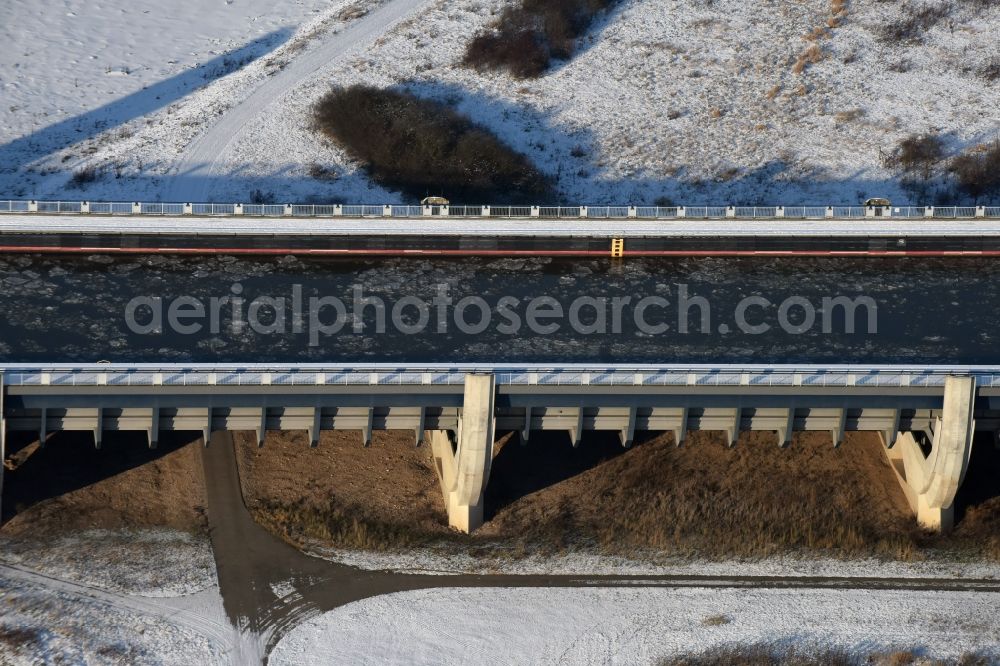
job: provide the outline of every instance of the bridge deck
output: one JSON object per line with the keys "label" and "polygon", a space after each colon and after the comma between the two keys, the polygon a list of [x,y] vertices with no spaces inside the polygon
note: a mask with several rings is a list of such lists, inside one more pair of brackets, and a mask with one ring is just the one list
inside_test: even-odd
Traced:
{"label": "bridge deck", "polygon": [[354,218],[336,217],[148,216],[77,215],[32,213],[0,215],[0,233],[45,234],[83,234],[106,233],[136,235],[189,235],[220,234],[273,236],[277,235],[342,236],[405,236],[417,233],[425,236],[522,237],[594,237],[598,238],[675,237],[788,237],[797,236],[912,237],[931,236],[1000,237],[1000,218],[953,219],[881,217],[877,218],[775,219],[626,219],[407,217]]}

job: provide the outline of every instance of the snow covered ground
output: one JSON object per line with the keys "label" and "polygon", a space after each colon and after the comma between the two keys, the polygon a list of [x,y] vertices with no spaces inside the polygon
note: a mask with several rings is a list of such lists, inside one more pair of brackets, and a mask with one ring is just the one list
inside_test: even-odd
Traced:
{"label": "snow covered ground", "polygon": [[[364,50],[339,49],[335,44],[376,9],[369,0],[303,0],[151,3],[108,0],[88,8],[78,0],[63,0],[58,10],[26,0],[13,0],[0,7],[0,34],[8,45],[0,56],[0,86],[8,103],[0,112],[0,197],[123,199],[191,198],[395,202],[401,197],[371,184],[341,150],[318,138],[309,125],[311,105],[331,86],[355,83],[410,87],[415,93],[447,101],[499,134],[557,180],[565,200],[587,203],[669,200],[679,203],[855,203],[864,195],[888,195],[900,203],[913,199],[880,164],[880,156],[912,132],[938,132],[952,151],[996,137],[1000,129],[1000,88],[976,73],[1000,52],[1000,5],[975,7],[961,2],[917,44],[886,44],[876,35],[899,18],[901,3],[850,2],[838,25],[813,42],[805,38],[832,18],[830,0],[677,1],[627,0],[595,28],[577,56],[536,81],[518,81],[501,74],[481,74],[458,66],[466,39],[491,20],[502,0],[388,0],[413,14],[400,23],[370,19],[366,35],[387,29]],[[221,146],[208,171],[187,161],[191,144],[243,99],[252,102]],[[264,106],[251,93],[324,49],[334,55],[327,64],[308,67],[275,89],[275,103]],[[815,41],[821,60],[796,73],[795,61]],[[98,170],[96,182],[71,184],[72,175],[90,166]]]}
{"label": "snow covered ground", "polygon": [[640,589],[502,589],[444,589],[393,594],[351,604],[304,623],[288,634],[271,653],[270,665],[315,664],[595,664],[656,663],[659,659],[723,645],[746,645],[758,642],[839,647],[861,658],[873,653],[909,649],[928,657],[953,658],[974,650],[1000,658],[1000,619],[995,612],[1000,594],[818,590]]}
{"label": "snow covered ground", "polygon": [[31,539],[5,537],[0,540],[0,662],[7,664],[69,663],[212,664],[245,663],[235,655],[259,656],[261,648],[251,637],[241,635],[228,623],[217,585],[211,549],[206,539],[167,530],[132,532],[95,530],[61,538]]}
{"label": "snow covered ground", "polygon": [[530,556],[519,559],[501,556],[491,557],[478,547],[476,557],[449,544],[446,550],[412,549],[402,553],[386,553],[332,549],[315,546],[306,549],[313,555],[346,565],[369,570],[389,570],[409,573],[440,574],[585,575],[766,577],[773,576],[816,577],[946,578],[1000,580],[1000,563],[933,560],[908,562],[868,559],[846,560],[787,556],[755,560],[699,561],[657,557],[653,552],[646,558],[629,558],[580,552],[549,556]]}
{"label": "snow covered ground", "polygon": [[207,538],[164,529],[136,531],[93,530],[59,538],[33,539],[3,537],[0,542],[0,661],[5,664],[74,663],[211,664],[251,664],[261,662],[264,648],[259,637],[238,631],[227,619],[218,587],[212,550]]}
{"label": "snow covered ground", "polygon": [[212,550],[208,538],[166,529],[149,529],[138,531],[91,530],[75,534],[35,539],[0,537],[0,564],[27,567],[36,572],[113,592],[151,597],[172,597],[192,594],[216,585],[217,581]]}
{"label": "snow covered ground", "polygon": [[200,629],[210,622],[207,618],[195,621],[194,626],[178,623],[164,616],[177,616],[177,611],[168,607],[146,609],[133,607],[125,600],[103,597],[85,589],[81,590],[52,581],[34,579],[0,567],[0,602],[4,606],[0,618],[0,662],[14,666],[45,663],[127,663],[191,665],[228,663],[228,643],[217,640]]}

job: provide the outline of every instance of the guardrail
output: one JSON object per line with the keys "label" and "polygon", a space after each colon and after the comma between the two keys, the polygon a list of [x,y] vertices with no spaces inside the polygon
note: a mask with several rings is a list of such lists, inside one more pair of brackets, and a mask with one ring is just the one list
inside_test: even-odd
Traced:
{"label": "guardrail", "polygon": [[806,367],[746,368],[734,366],[706,367],[659,367],[655,366],[598,368],[583,367],[549,368],[490,366],[483,365],[403,368],[290,366],[281,368],[249,367],[105,366],[94,364],[80,367],[8,367],[2,371],[4,384],[11,386],[133,386],[137,387],[274,386],[461,386],[469,373],[493,372],[499,386],[640,386],[781,387],[942,388],[948,375],[974,375],[979,386],[1000,388],[1000,368],[945,367],[926,369],[887,366],[875,369],[853,366],[826,368]]}
{"label": "guardrail", "polygon": [[145,216],[292,217],[407,218],[427,216],[473,218],[622,219],[665,220],[685,218],[702,219],[844,219],[890,217],[910,219],[921,218],[946,219],[1000,218],[1000,206],[765,206],[761,207],[739,206],[532,206],[450,205],[446,206],[340,204],[252,204],[54,201],[0,200],[0,214],[39,214]]}

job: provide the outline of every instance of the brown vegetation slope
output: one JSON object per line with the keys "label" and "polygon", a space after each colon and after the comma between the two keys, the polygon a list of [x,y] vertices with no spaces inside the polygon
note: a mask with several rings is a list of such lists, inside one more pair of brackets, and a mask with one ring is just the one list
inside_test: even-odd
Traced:
{"label": "brown vegetation slope", "polygon": [[9,437],[4,486],[4,535],[35,537],[75,530],[165,527],[186,531],[206,530],[204,479],[201,468],[200,443],[190,435],[166,433],[156,450],[149,449],[142,433],[107,433],[102,450],[95,450],[89,433],[62,432],[51,435],[43,449],[38,446],[37,438],[24,437],[21,432]]}
{"label": "brown vegetation slope", "polygon": [[[516,434],[498,440],[487,502],[487,524],[471,538],[457,535],[447,529],[438,483],[427,448],[414,448],[411,433],[376,433],[372,448],[362,448],[358,434],[324,432],[319,448],[310,450],[302,433],[269,433],[265,448],[259,450],[252,435],[236,437],[246,498],[257,518],[275,532],[298,544],[313,538],[332,545],[380,550],[446,541],[517,553],[559,551],[580,548],[619,554],[669,554],[711,557],[754,556],[798,552],[843,556],[876,555],[908,559],[942,543],[918,531],[873,433],[850,433],[841,449],[832,448],[828,435],[817,433],[798,434],[791,448],[781,450],[769,433],[746,433],[732,450],[712,433],[693,433],[686,447],[675,448],[669,435],[655,436],[623,452],[614,434],[592,434],[575,450],[562,433],[536,433],[527,447],[519,446]],[[963,547],[972,555],[1000,553],[996,527],[1000,518],[1000,501],[982,493],[949,544]]]}

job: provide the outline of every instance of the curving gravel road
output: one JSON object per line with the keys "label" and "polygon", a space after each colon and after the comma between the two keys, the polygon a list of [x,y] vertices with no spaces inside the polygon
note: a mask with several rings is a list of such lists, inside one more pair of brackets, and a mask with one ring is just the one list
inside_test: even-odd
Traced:
{"label": "curving gravel road", "polygon": [[263,113],[283,96],[327,66],[366,47],[420,7],[429,4],[430,0],[389,0],[340,31],[327,33],[293,58],[284,69],[270,77],[248,96],[223,114],[214,124],[195,138],[180,157],[175,174],[165,188],[164,201],[210,201],[212,176],[217,176],[230,148],[243,133],[252,120]]}

